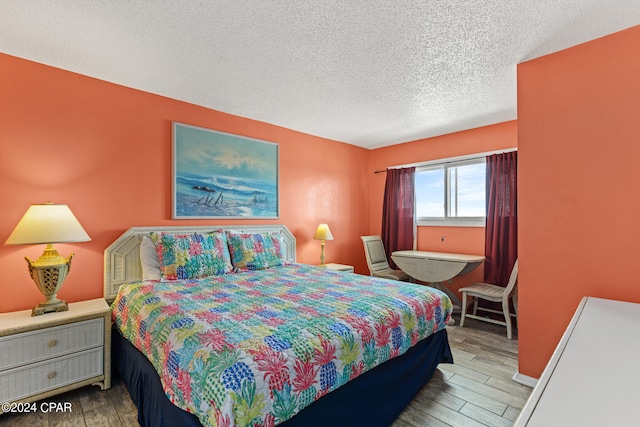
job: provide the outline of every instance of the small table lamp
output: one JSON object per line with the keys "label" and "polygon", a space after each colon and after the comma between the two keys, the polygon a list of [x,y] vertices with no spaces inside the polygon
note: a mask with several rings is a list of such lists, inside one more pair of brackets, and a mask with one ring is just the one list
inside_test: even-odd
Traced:
{"label": "small table lamp", "polygon": [[320,262],[321,260],[320,266],[324,266],[325,257],[324,248],[325,244],[325,240],[333,240],[332,234],[327,224],[320,224],[317,229],[314,236],[314,240],[321,240],[321,251]]}
{"label": "small table lamp", "polygon": [[41,257],[34,261],[25,256],[30,274],[39,290],[45,297],[45,301],[33,308],[32,316],[40,315],[49,312],[68,311],[67,301],[57,299],[57,294],[63,283],[69,270],[73,253],[66,259],[59,255],[52,243],[83,242],[91,240],[67,205],[59,205],[48,202],[44,204],[38,204],[30,206],[5,243],[7,245],[48,244]]}

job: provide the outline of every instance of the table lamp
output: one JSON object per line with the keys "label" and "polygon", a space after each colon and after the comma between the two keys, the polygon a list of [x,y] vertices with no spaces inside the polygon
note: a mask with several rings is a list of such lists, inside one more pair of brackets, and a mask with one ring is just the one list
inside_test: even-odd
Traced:
{"label": "table lamp", "polygon": [[324,253],[325,240],[333,240],[332,234],[327,224],[320,224],[317,229],[314,236],[314,240],[321,240],[321,249],[320,262],[321,260],[320,266],[325,266],[324,262],[325,260],[325,251]]}
{"label": "table lamp", "polygon": [[67,205],[48,203],[30,206],[5,243],[7,245],[47,244],[42,255],[35,261],[25,257],[31,276],[41,293],[45,296],[45,300],[34,307],[32,311],[32,316],[40,315],[50,312],[68,311],[68,305],[66,301],[57,299],[57,295],[68,273],[73,253],[66,259],[59,255],[52,243],[84,242],[91,240]]}

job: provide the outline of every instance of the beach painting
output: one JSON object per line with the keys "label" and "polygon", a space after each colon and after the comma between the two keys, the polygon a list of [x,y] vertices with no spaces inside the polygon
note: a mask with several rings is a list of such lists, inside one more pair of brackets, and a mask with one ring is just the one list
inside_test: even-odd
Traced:
{"label": "beach painting", "polygon": [[184,124],[173,122],[173,219],[194,219],[211,218],[242,219],[259,218],[278,218],[278,144]]}

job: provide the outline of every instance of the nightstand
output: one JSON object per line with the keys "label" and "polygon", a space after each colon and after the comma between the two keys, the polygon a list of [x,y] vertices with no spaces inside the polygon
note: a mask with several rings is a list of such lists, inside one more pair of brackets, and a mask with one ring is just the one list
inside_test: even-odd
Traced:
{"label": "nightstand", "polygon": [[103,298],[69,304],[69,311],[52,313],[31,317],[31,309],[9,313],[0,314],[0,402],[31,402],[87,385],[99,385],[103,390],[111,387],[111,314],[109,306]]}
{"label": "nightstand", "polygon": [[340,271],[345,272],[354,273],[354,268],[353,266],[334,263],[329,263],[324,265],[324,267],[330,270]]}

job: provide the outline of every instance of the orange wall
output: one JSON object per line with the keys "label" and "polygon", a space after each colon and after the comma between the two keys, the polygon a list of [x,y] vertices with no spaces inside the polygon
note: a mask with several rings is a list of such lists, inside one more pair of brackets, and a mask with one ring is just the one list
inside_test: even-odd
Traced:
{"label": "orange wall", "polygon": [[235,116],[121,86],[9,56],[0,53],[0,196],[2,203],[0,222],[0,294],[0,312],[30,308],[42,299],[29,276],[23,257],[38,258],[45,246],[6,246],[2,245],[30,204],[50,201],[68,204],[91,237],[91,242],[55,246],[63,256],[76,253],[70,273],[59,295],[70,302],[103,296],[103,250],[130,226],[253,223],[257,221],[219,220],[171,220],[171,122],[176,121],[275,142],[280,146],[280,219],[261,222],[286,224],[297,238],[299,262],[319,263],[319,242],[311,240],[317,225],[322,222],[329,223],[335,240],[326,243],[327,261],[354,264],[360,261],[363,250],[359,236],[368,233],[369,225],[367,187],[363,168],[369,152],[361,148],[304,134],[272,125]]}
{"label": "orange wall", "polygon": [[[388,167],[485,152],[513,148],[517,146],[517,125],[515,121],[498,124],[382,148],[373,150],[369,158],[367,174],[369,178],[369,191],[370,229],[372,234],[381,234],[382,208],[386,173],[374,173],[375,171],[384,170]],[[484,227],[424,227],[418,227],[417,245],[419,250],[425,250],[456,253],[484,254]],[[456,279],[448,288],[456,290],[474,281],[483,280],[483,269],[481,267],[466,275]]]}
{"label": "orange wall", "polygon": [[519,286],[520,311],[519,332],[519,370],[522,374],[539,377],[583,296],[593,296],[627,301],[640,302],[640,286],[635,266],[638,262],[640,235],[640,166],[640,55],[640,25],[630,29],[518,65],[519,226],[519,249],[520,263]]}

